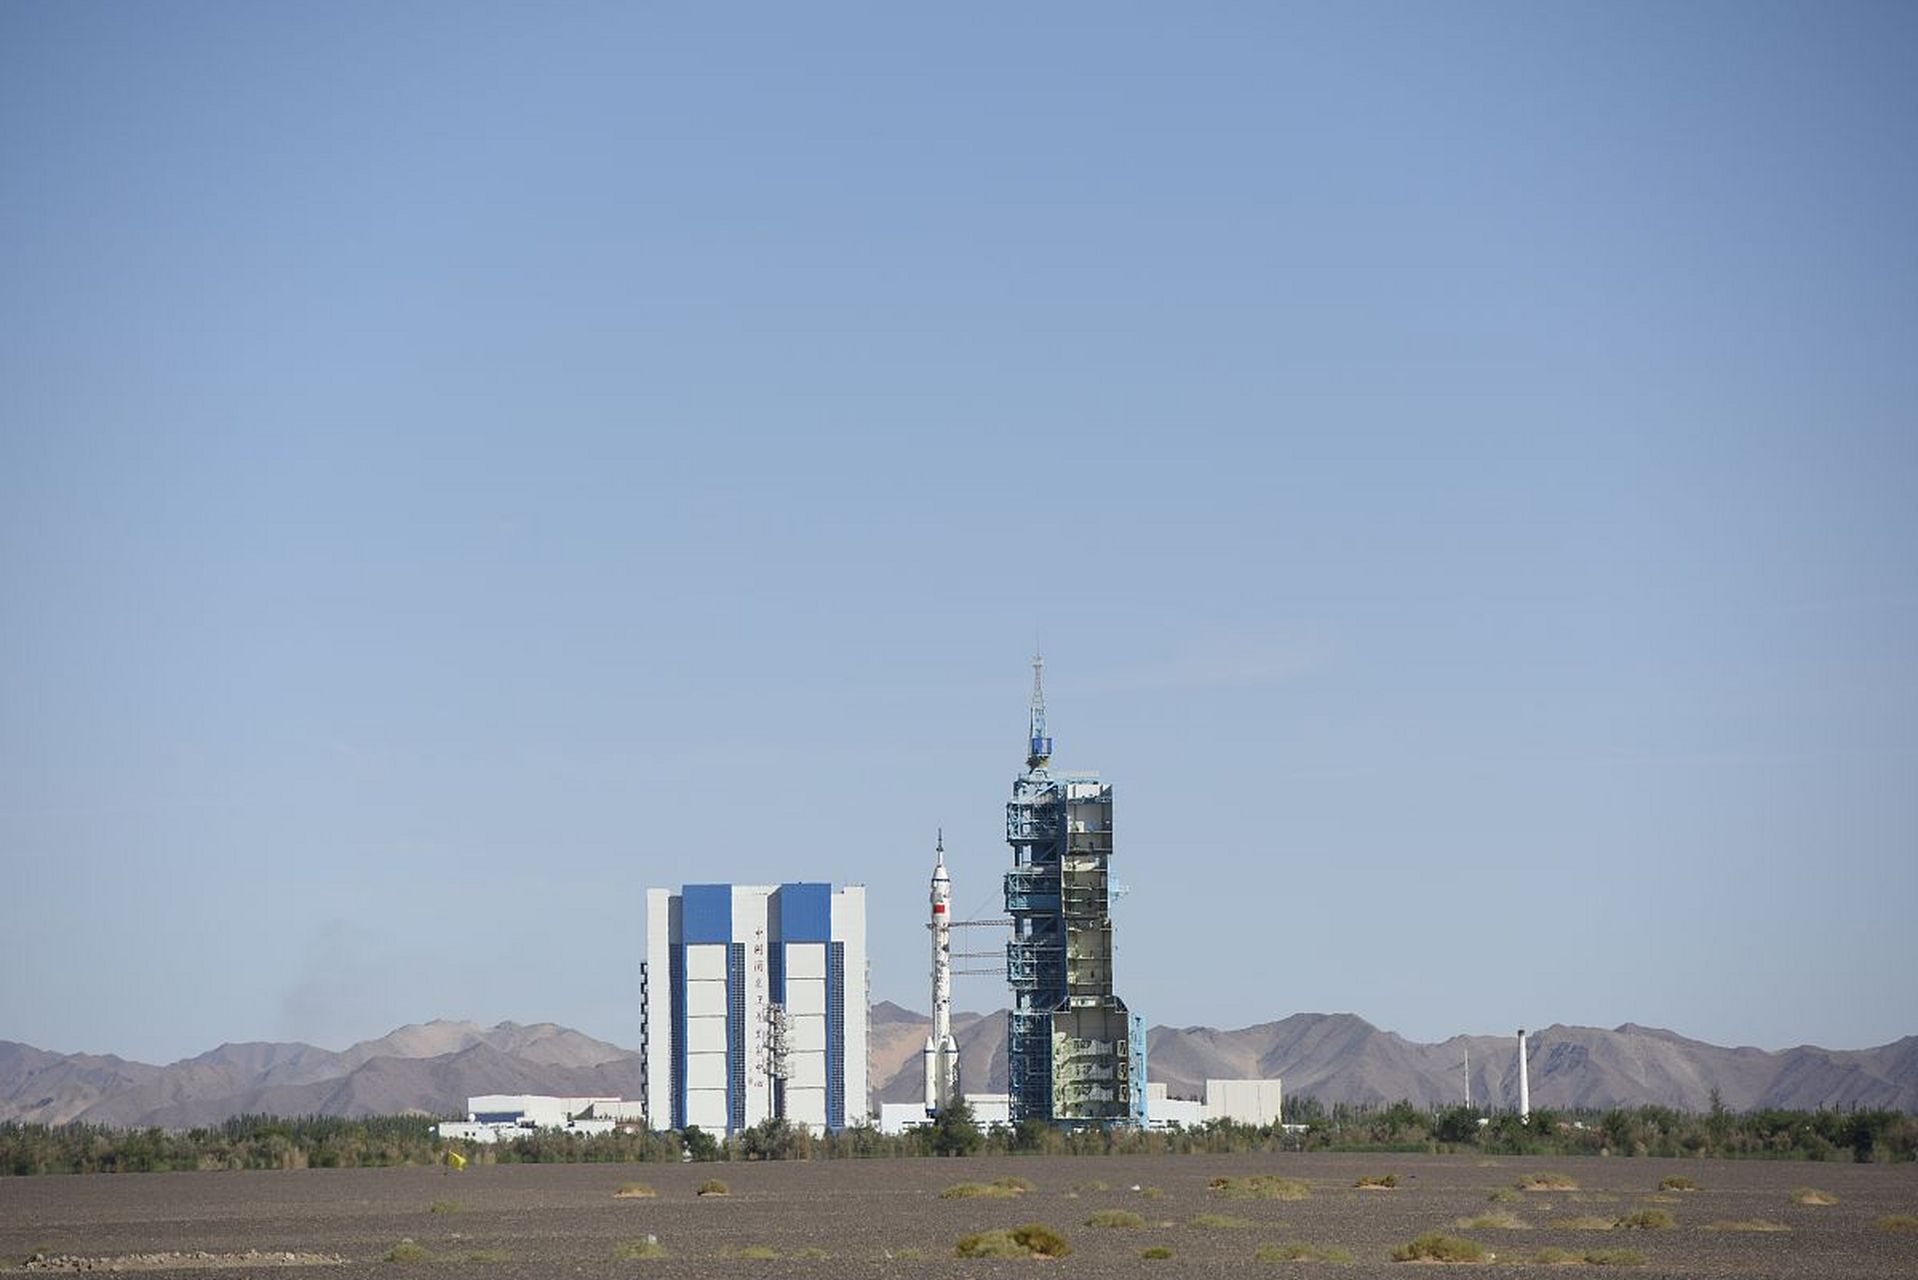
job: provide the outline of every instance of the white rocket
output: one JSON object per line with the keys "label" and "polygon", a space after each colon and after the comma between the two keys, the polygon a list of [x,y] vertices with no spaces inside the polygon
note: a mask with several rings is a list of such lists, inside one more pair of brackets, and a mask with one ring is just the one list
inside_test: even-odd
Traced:
{"label": "white rocket", "polygon": [[932,936],[932,1028],[924,1049],[925,1104],[929,1113],[942,1110],[959,1097],[959,1053],[951,1028],[951,976],[950,921],[951,882],[943,860],[943,835],[941,831],[936,853],[936,862],[931,881],[929,930]]}
{"label": "white rocket", "polygon": [[1529,1123],[1529,1077],[1527,1055],[1527,1041],[1526,1032],[1520,1028],[1517,1032],[1520,1111],[1520,1123]]}

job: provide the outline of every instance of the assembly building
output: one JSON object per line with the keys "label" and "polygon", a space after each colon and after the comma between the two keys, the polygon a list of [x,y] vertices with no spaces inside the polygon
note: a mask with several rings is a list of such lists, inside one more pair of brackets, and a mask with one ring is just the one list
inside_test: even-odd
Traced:
{"label": "assembly building", "polygon": [[865,1123],[868,1115],[868,986],[864,887],[792,882],[778,886],[688,884],[678,892],[650,888],[647,899],[647,954],[642,969],[642,1092],[646,1122],[653,1129],[683,1130],[688,1126],[727,1136],[776,1117],[822,1133]]}

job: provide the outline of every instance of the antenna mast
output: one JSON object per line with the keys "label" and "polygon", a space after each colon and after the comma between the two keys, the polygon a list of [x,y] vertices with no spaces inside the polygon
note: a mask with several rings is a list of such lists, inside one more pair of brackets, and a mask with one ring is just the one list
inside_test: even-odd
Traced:
{"label": "antenna mast", "polygon": [[1036,771],[1044,769],[1052,752],[1052,740],[1047,733],[1043,680],[1043,656],[1036,652],[1032,660],[1034,679],[1030,715],[1028,769]]}

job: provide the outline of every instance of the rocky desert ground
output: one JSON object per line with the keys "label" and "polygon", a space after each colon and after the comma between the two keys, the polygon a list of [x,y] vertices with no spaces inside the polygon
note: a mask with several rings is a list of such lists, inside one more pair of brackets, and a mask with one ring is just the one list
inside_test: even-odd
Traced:
{"label": "rocky desert ground", "polygon": [[[1290,1156],[924,1160],[706,1165],[594,1165],[93,1176],[0,1179],[0,1265],[31,1272],[99,1270],[246,1275],[573,1277],[1151,1275],[1401,1275],[1421,1268],[1390,1260],[1394,1248],[1435,1229],[1480,1243],[1493,1258],[1458,1270],[1675,1276],[1859,1278],[1918,1274],[1918,1230],[1900,1229],[1899,1215],[1918,1215],[1918,1166],[1644,1160],[1560,1160],[1321,1154]],[[1073,1246],[1063,1259],[959,1259],[953,1250],[962,1236],[1034,1222],[1055,1227]],[[1262,1247],[1299,1243],[1351,1255],[1350,1263],[1261,1261]],[[1022,1194],[945,1198],[948,1188],[1006,1178],[1032,1184]],[[1249,1178],[1284,1178],[1305,1184],[1305,1199],[1267,1198]],[[1517,1183],[1543,1171],[1567,1175],[1577,1186],[1555,1191],[1521,1190]],[[1642,1212],[1671,1226],[1613,1226]],[[1359,1189],[1359,1180],[1393,1175],[1391,1190]],[[728,1183],[729,1195],[696,1194],[713,1177]],[[1691,1180],[1696,1190],[1661,1188],[1668,1177]],[[655,1194],[619,1196],[630,1183],[643,1183]],[[1549,1249],[1579,1262],[1539,1262]],[[1801,1203],[1806,1187],[1832,1203]],[[1139,1225],[1089,1226],[1097,1218]]]}

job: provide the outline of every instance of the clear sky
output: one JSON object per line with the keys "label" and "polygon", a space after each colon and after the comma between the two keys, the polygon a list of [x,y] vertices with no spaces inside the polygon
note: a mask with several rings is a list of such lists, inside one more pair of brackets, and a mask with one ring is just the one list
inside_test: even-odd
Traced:
{"label": "clear sky", "polygon": [[[1238,1026],[1304,1011],[1350,1011],[1414,1037],[1634,1020],[1725,1043],[1868,1045],[1918,1031],[1918,9],[1906,3],[812,6],[44,3],[0,8],[0,1033],[49,1048],[169,1060],[233,1039],[302,1038],[333,1047],[431,1016],[556,1021],[634,1045],[646,886],[821,878],[868,885],[875,996],[926,1007],[925,893],[934,828],[944,825],[961,913],[994,914],[1008,786],[1021,762],[1033,642],[1043,643],[1060,767],[1101,770],[1117,787],[1120,992],[1152,1022]],[[961,1005],[998,1008],[1004,988],[969,979]]]}

